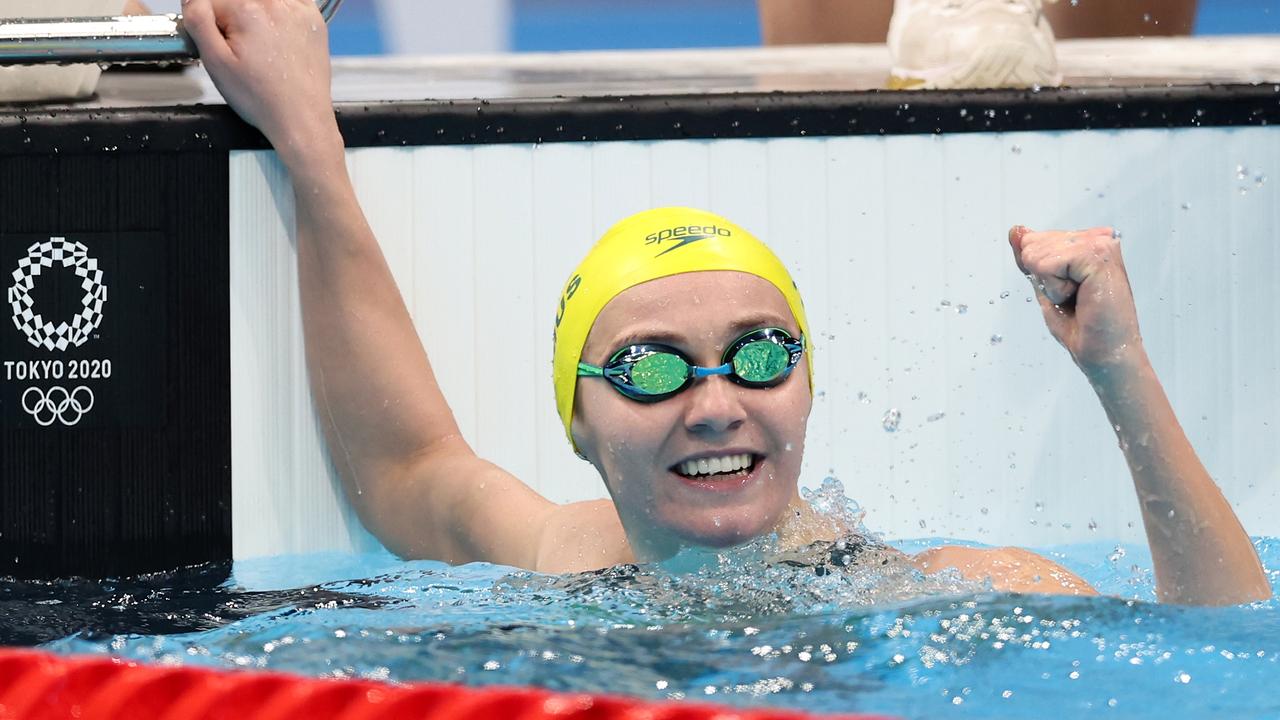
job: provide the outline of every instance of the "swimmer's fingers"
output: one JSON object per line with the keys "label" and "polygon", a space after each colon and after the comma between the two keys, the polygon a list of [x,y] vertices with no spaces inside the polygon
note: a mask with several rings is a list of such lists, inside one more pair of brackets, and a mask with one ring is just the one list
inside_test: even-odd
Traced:
{"label": "swimmer's fingers", "polygon": [[185,0],[188,31],[199,48],[210,78],[226,101],[242,118],[259,129],[278,151],[293,150],[303,157],[303,149],[312,150],[317,142],[340,142],[332,109],[326,26],[313,0]]}
{"label": "swimmer's fingers", "polygon": [[1078,283],[1072,276],[1070,257],[1064,257],[1061,247],[1062,232],[1035,232],[1019,227],[1020,232],[1016,235],[1011,231],[1010,239],[1018,266],[1036,290],[1038,295],[1052,305],[1062,305],[1069,302],[1076,294]]}
{"label": "swimmer's fingers", "polygon": [[225,67],[234,61],[234,55],[221,29],[211,0],[183,0],[183,26],[199,49],[201,59],[206,65]]}
{"label": "swimmer's fingers", "polygon": [[1110,228],[1094,228],[1089,230],[1068,232],[1058,231],[1037,232],[1023,231],[1016,239],[1015,250],[1019,265],[1042,294],[1055,305],[1063,305],[1074,300],[1082,284],[1086,283],[1104,267],[1115,263],[1114,267],[1121,267],[1118,244]]}
{"label": "swimmer's fingers", "polygon": [[1113,364],[1120,358],[1135,358],[1134,351],[1141,348],[1136,312],[1118,241],[1110,227],[1071,232],[1054,231],[1034,232],[1021,228],[1009,236],[1018,263],[1036,288],[1045,320],[1055,338],[1065,346],[1083,370]]}

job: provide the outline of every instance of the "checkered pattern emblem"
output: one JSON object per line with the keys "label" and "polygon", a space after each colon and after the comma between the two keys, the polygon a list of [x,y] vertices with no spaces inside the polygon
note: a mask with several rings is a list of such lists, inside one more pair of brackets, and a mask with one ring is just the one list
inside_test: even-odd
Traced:
{"label": "checkered pattern emblem", "polygon": [[[32,345],[50,350],[66,350],[69,346],[81,346],[101,323],[103,306],[107,298],[107,289],[103,282],[103,271],[99,269],[97,260],[88,256],[86,247],[80,242],[71,243],[62,237],[52,237],[47,241],[31,244],[26,257],[19,261],[18,268],[12,273],[13,283],[7,294],[13,311],[13,322]],[[45,319],[36,309],[30,292],[44,269],[56,265],[71,269],[81,280],[80,287],[83,292],[81,311],[68,321],[54,322]]]}

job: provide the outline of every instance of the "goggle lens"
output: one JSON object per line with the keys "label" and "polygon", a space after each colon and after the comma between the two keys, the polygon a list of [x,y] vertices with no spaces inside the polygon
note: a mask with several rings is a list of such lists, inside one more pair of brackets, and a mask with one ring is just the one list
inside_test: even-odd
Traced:
{"label": "goggle lens", "polygon": [[781,345],[773,341],[761,339],[749,342],[738,349],[731,360],[735,374],[742,379],[754,383],[767,383],[777,378],[789,368],[790,353]]}
{"label": "goggle lens", "polygon": [[677,391],[685,382],[689,375],[689,365],[680,357],[672,353],[656,352],[641,358],[632,365],[630,373],[631,384],[633,388],[647,395],[660,395]]}

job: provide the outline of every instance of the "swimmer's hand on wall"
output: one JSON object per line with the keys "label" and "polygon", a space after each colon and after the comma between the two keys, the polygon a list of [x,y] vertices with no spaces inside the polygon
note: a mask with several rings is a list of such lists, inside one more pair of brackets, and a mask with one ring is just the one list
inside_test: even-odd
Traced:
{"label": "swimmer's hand on wall", "polygon": [[1118,239],[1111,228],[1103,227],[1079,231],[1033,231],[1022,226],[1015,226],[1009,232],[1009,240],[1018,266],[1034,286],[1047,326],[1055,338],[1068,350],[1079,367],[1093,380],[1098,373],[1124,366],[1142,365],[1146,363],[1134,302]]}
{"label": "swimmer's hand on wall", "polygon": [[201,60],[219,91],[239,115],[262,132],[287,162],[292,155],[303,157],[319,147],[341,142],[332,108],[330,83],[331,79],[326,25],[313,0],[182,0],[185,28],[199,48]]}

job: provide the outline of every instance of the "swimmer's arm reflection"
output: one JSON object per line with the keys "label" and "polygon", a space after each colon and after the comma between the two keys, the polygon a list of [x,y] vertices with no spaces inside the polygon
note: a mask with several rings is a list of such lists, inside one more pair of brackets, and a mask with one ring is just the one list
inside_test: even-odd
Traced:
{"label": "swimmer's arm reflection", "polygon": [[1133,478],[1154,563],[1159,597],[1164,602],[1212,605],[1244,603],[1269,598],[1272,591],[1251,541],[1226,499],[1200,461],[1180,425],[1145,352],[1139,331],[1136,311],[1119,244],[1110,227],[1077,232],[1033,232],[1018,226],[1010,230],[1009,239],[1018,267],[1032,280],[1048,329],[1067,350],[1093,386],[1118,437]]}
{"label": "swimmer's arm reflection", "polygon": [[405,557],[438,559],[453,563],[484,561],[552,571],[601,567],[631,560],[616,513],[606,501],[555,506],[504,470],[477,457],[460,434],[386,262],[357,201],[346,169],[343,143],[332,108],[325,25],[311,0],[190,0],[183,5],[187,28],[198,45],[206,68],[227,101],[270,140],[294,184],[300,289],[308,364],[313,393],[335,465],[339,468],[348,496],[364,523],[388,548]]}

